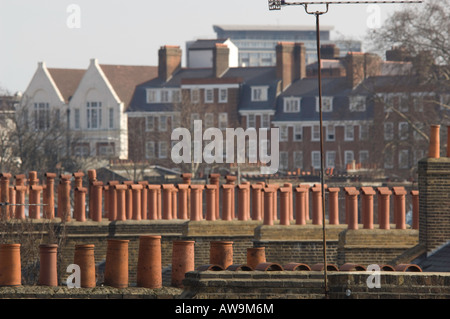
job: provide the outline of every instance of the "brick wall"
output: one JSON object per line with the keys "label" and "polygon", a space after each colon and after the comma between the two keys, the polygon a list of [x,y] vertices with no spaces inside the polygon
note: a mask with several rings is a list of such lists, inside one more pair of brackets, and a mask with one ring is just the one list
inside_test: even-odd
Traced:
{"label": "brick wall", "polygon": [[427,252],[430,252],[448,242],[450,237],[450,229],[448,226],[450,222],[450,158],[428,158],[419,161],[419,190],[420,194],[419,203],[419,211],[420,209],[419,222],[420,226],[419,237],[420,242],[425,245]]}

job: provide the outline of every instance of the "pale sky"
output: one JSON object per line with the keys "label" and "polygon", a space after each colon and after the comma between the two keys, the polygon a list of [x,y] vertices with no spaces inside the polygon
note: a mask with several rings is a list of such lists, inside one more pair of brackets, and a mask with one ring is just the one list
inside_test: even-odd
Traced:
{"label": "pale sky", "polygon": [[[61,68],[87,68],[90,58],[97,58],[101,64],[150,65],[156,66],[158,62],[157,53],[160,45],[180,45],[184,52],[186,41],[204,38],[212,38],[216,36],[212,25],[219,24],[272,25],[315,25],[314,15],[307,15],[303,7],[299,6],[284,7],[279,11],[269,11],[266,0],[92,0],[0,0],[0,37],[1,41],[0,78],[0,89],[12,93],[25,90],[29,83],[39,61],[44,61],[48,67]],[[363,40],[373,19],[376,9],[371,11],[368,5],[331,5],[329,12],[321,17],[320,24],[334,27],[332,39],[343,37]],[[381,23],[395,10],[399,9],[402,5],[382,4],[378,8]],[[72,20],[74,11],[69,10],[71,3],[80,9],[79,20]],[[68,27],[68,22],[76,23],[74,28]],[[318,11],[322,7],[315,7]]]}

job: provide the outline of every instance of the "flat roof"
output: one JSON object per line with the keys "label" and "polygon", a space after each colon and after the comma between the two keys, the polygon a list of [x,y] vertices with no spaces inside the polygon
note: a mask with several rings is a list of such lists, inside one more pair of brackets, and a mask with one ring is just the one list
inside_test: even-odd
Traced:
{"label": "flat roof", "polygon": [[[315,31],[316,29],[315,25],[213,25],[213,28],[216,32],[218,28],[223,31]],[[320,27],[322,31],[329,31],[335,28],[332,26],[327,26],[325,25]]]}

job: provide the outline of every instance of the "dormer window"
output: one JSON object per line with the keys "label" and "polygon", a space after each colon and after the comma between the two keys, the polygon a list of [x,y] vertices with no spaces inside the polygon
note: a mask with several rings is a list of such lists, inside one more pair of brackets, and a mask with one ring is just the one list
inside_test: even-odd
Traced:
{"label": "dormer window", "polygon": [[[322,111],[325,112],[332,112],[333,108],[333,97],[328,97],[324,96],[326,97],[322,97]],[[320,112],[319,97],[316,97],[316,112]]]}
{"label": "dormer window", "polygon": [[352,96],[351,98],[350,96],[349,106],[349,110],[352,112],[364,112],[366,109],[366,98],[363,96]]}
{"label": "dormer window", "polygon": [[251,88],[252,97],[251,98],[252,102],[263,101],[267,101],[268,97],[268,87],[266,86],[257,86]]}
{"label": "dormer window", "polygon": [[300,98],[296,98],[293,97],[289,98],[284,98],[284,112],[287,113],[299,113],[300,111]]}

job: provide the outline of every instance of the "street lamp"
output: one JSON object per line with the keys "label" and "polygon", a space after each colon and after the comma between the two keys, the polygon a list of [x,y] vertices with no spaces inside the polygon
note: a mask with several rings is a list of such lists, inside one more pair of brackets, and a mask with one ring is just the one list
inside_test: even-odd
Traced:
{"label": "street lamp", "polygon": [[[326,241],[325,211],[324,174],[324,156],[323,133],[322,96],[321,73],[320,33],[320,25],[319,17],[329,11],[329,5],[340,5],[344,4],[348,5],[353,4],[416,4],[424,2],[422,1],[339,1],[295,2],[291,2],[283,0],[268,0],[268,4],[269,10],[280,10],[284,6],[303,6],[307,14],[316,16],[316,37],[318,64],[318,85],[319,103],[320,125],[320,147],[321,161],[320,180],[321,184],[322,206],[323,243],[324,275],[324,292],[326,297],[328,296],[327,275],[327,264]],[[308,5],[325,5],[325,11],[312,11],[308,10]]]}

